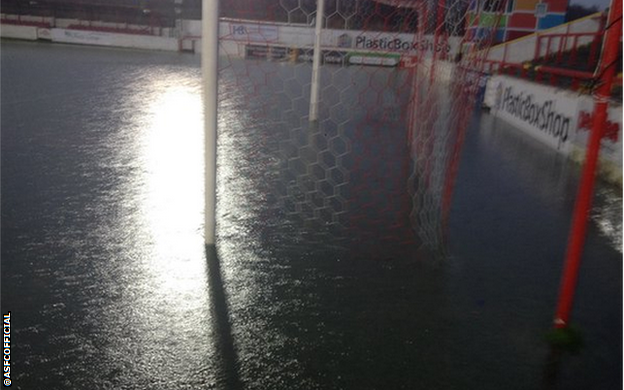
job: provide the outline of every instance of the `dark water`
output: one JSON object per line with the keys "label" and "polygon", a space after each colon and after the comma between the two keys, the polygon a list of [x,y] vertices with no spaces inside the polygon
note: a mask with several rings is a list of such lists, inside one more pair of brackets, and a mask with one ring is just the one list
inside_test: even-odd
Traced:
{"label": "dark water", "polygon": [[[273,211],[264,208],[275,192],[269,176],[276,158],[257,142],[273,142],[271,137],[257,137],[258,126],[245,126],[245,112],[227,109],[220,122],[219,159],[218,260],[203,247],[202,118],[199,59],[190,55],[90,48],[2,41],[2,310],[13,313],[13,385],[25,389],[187,389],[210,388],[290,389],[609,389],[622,387],[622,314],[621,189],[599,184],[575,305],[574,322],[584,331],[585,347],[578,356],[564,356],[557,366],[548,365],[548,348],[542,336],[551,325],[579,170],[485,113],[473,118],[465,144],[450,220],[448,258],[437,263],[359,253],[356,257],[290,236]],[[240,92],[230,88],[221,91],[224,107]],[[274,240],[297,244],[281,250]],[[556,372],[555,379],[545,380],[546,372]]]}

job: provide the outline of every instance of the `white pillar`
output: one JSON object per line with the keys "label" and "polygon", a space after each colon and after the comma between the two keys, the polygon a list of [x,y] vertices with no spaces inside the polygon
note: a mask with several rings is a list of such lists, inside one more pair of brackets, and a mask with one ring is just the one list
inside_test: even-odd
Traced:
{"label": "white pillar", "polygon": [[313,63],[311,83],[310,108],[309,113],[309,121],[317,121],[318,119],[319,82],[319,70],[321,55],[321,34],[324,15],[324,6],[325,0],[317,0],[316,22],[315,27],[315,35],[314,48]]}
{"label": "white pillar", "polygon": [[205,154],[205,224],[204,237],[206,245],[215,245],[216,208],[216,182],[217,130],[218,80],[218,57],[219,53],[218,44],[219,20],[219,0],[203,0],[202,5],[202,55],[201,59],[203,87]]}

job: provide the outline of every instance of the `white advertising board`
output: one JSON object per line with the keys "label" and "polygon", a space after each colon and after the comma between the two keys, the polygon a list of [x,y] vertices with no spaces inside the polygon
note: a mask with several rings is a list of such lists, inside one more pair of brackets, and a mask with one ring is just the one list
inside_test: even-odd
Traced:
{"label": "white advertising board", "polygon": [[[622,105],[616,106],[612,105],[608,108],[606,123],[603,130],[603,137],[601,141],[600,159],[602,163],[603,169],[608,171],[619,170],[620,178],[621,179],[623,145],[622,140]],[[579,149],[580,154],[584,155],[593,123],[594,102],[592,98],[588,96],[584,96],[579,99],[578,110],[578,118],[577,122],[578,126],[575,142]],[[614,172],[608,172],[610,176]]]}
{"label": "white advertising board", "polygon": [[[523,80],[506,76],[493,76],[488,82],[484,104],[491,109],[494,115],[512,124],[520,130],[539,140],[558,152],[581,162],[586,150],[590,131],[593,123],[594,101],[592,97]],[[607,121],[601,143],[600,159],[601,165],[601,174],[611,182],[622,183],[622,106],[610,104]]]}
{"label": "white advertising board", "polygon": [[10,24],[2,23],[0,26],[0,36],[4,38],[9,38],[29,40],[37,40],[37,27],[31,26],[14,25]]}
{"label": "white advertising board", "polygon": [[112,33],[104,32],[75,30],[63,29],[52,29],[51,34],[52,40],[56,42],[120,47],[158,50],[175,51],[179,51],[179,44],[178,39],[155,36]]}
{"label": "white advertising board", "polygon": [[91,31],[60,29],[55,28],[51,30],[51,36],[53,41],[67,43],[85,44],[104,45],[112,45],[112,38],[111,33],[107,33]]}
{"label": "white advertising board", "polygon": [[578,102],[570,96],[570,92],[564,91],[522,80],[503,76],[494,76],[489,80],[488,85],[489,92],[485,92],[490,97],[487,102],[495,115],[505,120],[561,153],[566,155],[570,153],[577,126],[577,114]]}
{"label": "white advertising board", "polygon": [[327,33],[329,37],[327,45],[339,48],[372,51],[379,51],[387,53],[392,53],[413,55],[424,54],[429,57],[435,52],[447,55],[452,58],[457,52],[460,41],[456,37],[452,37],[445,41],[443,40],[435,41],[435,37],[431,35],[424,36],[418,41],[413,34],[398,33],[400,34],[373,32],[334,30],[328,30]]}
{"label": "white advertising board", "polygon": [[[359,51],[389,53],[412,55],[424,54],[431,57],[434,52],[443,53],[452,58],[456,54],[460,44],[460,38],[452,37],[445,41],[441,40],[436,42],[433,35],[427,35],[416,41],[414,34],[377,32],[373,31],[341,30],[324,29],[321,35],[321,44],[324,49],[338,49],[346,51]],[[249,21],[228,19],[220,21],[220,39],[225,40],[233,40],[241,43],[262,43],[301,48],[313,47],[314,42],[314,26],[298,25],[290,25],[263,23],[254,23]]]}
{"label": "white advertising board", "polygon": [[278,26],[274,25],[264,24],[240,23],[229,23],[229,35],[235,40],[240,40],[246,42],[278,42],[279,35]]}
{"label": "white advertising board", "polygon": [[47,28],[38,28],[37,31],[37,35],[38,39],[45,40],[52,40],[51,29]]}

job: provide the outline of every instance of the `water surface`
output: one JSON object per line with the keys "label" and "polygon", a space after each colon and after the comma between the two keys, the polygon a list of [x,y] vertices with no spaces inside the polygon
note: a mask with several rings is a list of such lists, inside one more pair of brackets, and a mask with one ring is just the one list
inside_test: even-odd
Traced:
{"label": "water surface", "polygon": [[[355,255],[308,238],[288,236],[290,220],[273,207],[279,174],[280,132],[249,120],[250,112],[225,109],[220,121],[219,148],[218,262],[203,246],[203,138],[199,58],[190,55],[2,41],[2,309],[13,314],[13,382],[17,389],[81,389],[195,389],[199,388],[298,389],[457,389],[564,389],[619,388],[622,375],[622,313],[621,190],[600,182],[577,293],[574,320],[585,332],[586,346],[580,355],[563,358],[554,381],[544,380],[548,350],[541,337],[552,321],[579,169],[485,113],[474,117],[468,132],[457,181],[450,220],[448,258],[432,263],[392,249],[391,239],[372,244]],[[221,107],[236,107],[236,98],[251,91],[222,86]],[[395,223],[374,213],[375,220]]]}

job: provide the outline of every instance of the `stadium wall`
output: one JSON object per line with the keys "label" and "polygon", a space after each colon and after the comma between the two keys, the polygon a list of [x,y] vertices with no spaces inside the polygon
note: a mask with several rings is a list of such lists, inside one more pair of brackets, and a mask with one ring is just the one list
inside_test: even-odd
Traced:
{"label": "stadium wall", "polygon": [[0,37],[5,38],[9,38],[27,40],[37,40],[38,37],[37,32],[38,28],[34,26],[20,25],[4,24],[0,24]]}
{"label": "stadium wall", "polygon": [[125,34],[91,31],[55,28],[51,30],[51,38],[52,42],[79,44],[118,47],[170,51],[178,51],[179,39],[144,35]]}
{"label": "stadium wall", "polygon": [[[587,146],[594,108],[594,102],[591,96],[558,89],[507,76],[494,76],[488,80],[485,93],[484,104],[497,117],[511,124],[516,128],[551,148],[553,152],[570,158],[578,162],[582,162]],[[614,183],[622,185],[622,105],[613,103],[609,106],[607,124],[601,146],[600,159],[600,173],[602,177]]]}
{"label": "stadium wall", "polygon": [[[201,21],[182,20],[179,30],[163,29],[150,35],[131,33],[140,31],[141,26],[93,21],[88,23],[74,19],[52,19],[46,22],[51,26],[22,26],[15,24],[3,24],[3,37],[34,40],[38,37],[37,29],[47,28],[52,32],[43,34],[38,38],[46,40],[51,34],[51,40],[56,42],[162,50],[201,52]],[[344,54],[362,52],[370,54],[365,57],[354,57],[354,60],[370,61],[370,65],[396,66],[403,59],[409,62],[416,56],[432,57],[433,51],[452,59],[459,50],[460,38],[452,37],[445,41],[435,42],[433,36],[425,36],[419,41],[415,41],[412,34],[369,31],[341,30],[325,29],[321,35],[323,49]],[[280,50],[284,53],[292,49],[310,50],[314,44],[314,30],[312,26],[230,19],[222,19],[220,26],[221,46],[228,49],[228,53],[245,57],[254,50],[254,46],[264,46],[268,48],[266,52],[272,52],[273,59],[278,59]],[[15,22],[11,15],[2,14],[3,20]],[[388,60],[386,54],[395,55],[396,60]],[[310,53],[301,52],[303,59]],[[118,29],[121,31],[106,31]]]}

